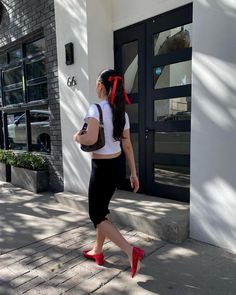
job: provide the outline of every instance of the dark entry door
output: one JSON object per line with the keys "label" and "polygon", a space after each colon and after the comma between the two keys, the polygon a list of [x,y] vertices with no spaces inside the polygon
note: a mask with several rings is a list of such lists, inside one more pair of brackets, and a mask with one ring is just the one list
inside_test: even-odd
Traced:
{"label": "dark entry door", "polygon": [[125,76],[126,88],[133,105],[127,108],[131,121],[131,132],[134,145],[136,160],[138,164],[141,187],[141,192],[166,198],[175,199],[181,201],[189,201],[190,169],[190,139],[191,105],[191,75],[192,5],[188,5],[118,31],[114,33],[115,49],[115,68]]}

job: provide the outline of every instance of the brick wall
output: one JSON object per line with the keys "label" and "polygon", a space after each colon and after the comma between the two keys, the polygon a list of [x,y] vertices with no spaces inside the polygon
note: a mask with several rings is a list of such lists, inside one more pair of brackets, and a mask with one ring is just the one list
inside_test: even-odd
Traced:
{"label": "brick wall", "polygon": [[51,115],[50,125],[51,143],[51,155],[48,156],[50,164],[50,188],[54,191],[63,191],[63,178],[62,155],[62,142],[61,135],[60,112],[59,100],[58,77],[57,55],[56,48],[55,16],[54,11],[54,0],[5,0],[1,1],[4,5],[4,11],[2,21],[0,25],[0,50],[8,46],[13,42],[24,38],[38,30],[42,29],[44,34],[47,48],[46,56],[48,60],[48,86],[49,108]]}

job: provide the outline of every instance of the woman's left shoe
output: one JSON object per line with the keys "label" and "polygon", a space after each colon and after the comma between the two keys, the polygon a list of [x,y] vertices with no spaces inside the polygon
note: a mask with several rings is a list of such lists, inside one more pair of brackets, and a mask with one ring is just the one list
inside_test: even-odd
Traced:
{"label": "woman's left shoe", "polygon": [[139,264],[145,253],[144,250],[141,249],[137,247],[133,247],[132,256],[132,260],[131,277],[133,278],[137,272]]}
{"label": "woman's left shoe", "polygon": [[83,253],[83,255],[85,258],[94,260],[97,263],[95,264],[102,265],[104,264],[104,257],[103,253],[93,254],[93,255],[86,253],[90,251],[91,250],[84,250]]}

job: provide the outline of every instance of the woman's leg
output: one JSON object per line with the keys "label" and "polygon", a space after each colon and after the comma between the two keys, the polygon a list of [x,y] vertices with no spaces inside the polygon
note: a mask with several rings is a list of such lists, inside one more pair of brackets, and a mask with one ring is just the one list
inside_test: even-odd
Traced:
{"label": "woman's leg", "polygon": [[105,240],[105,236],[98,227],[96,230],[96,240],[94,245],[92,249],[92,250],[89,251],[88,254],[92,255],[100,253],[103,251],[103,245]]}
{"label": "woman's leg", "polygon": [[[95,254],[100,253],[103,251],[103,245],[105,241],[105,236],[101,231],[101,229],[97,227],[96,230],[96,240],[92,250],[87,253],[91,255]],[[106,217],[107,218],[109,218],[108,214]]]}
{"label": "woman's leg", "polygon": [[109,220],[104,220],[106,221],[102,221],[99,225],[98,223],[97,228],[103,235],[104,236],[108,238],[121,249],[126,253],[129,258],[130,262],[132,261],[132,254],[133,246],[131,246],[128,242],[122,235],[119,231]]}

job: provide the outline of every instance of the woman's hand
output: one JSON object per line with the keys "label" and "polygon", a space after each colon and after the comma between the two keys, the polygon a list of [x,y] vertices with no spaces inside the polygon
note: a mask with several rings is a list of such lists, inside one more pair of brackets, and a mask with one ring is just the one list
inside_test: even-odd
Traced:
{"label": "woman's hand", "polygon": [[81,135],[81,131],[76,132],[73,136],[73,139],[74,141],[79,143],[79,135]]}
{"label": "woman's hand", "polygon": [[139,187],[139,180],[137,176],[138,175],[131,175],[130,178],[131,188],[132,186],[133,192],[137,193],[136,192],[138,191]]}

